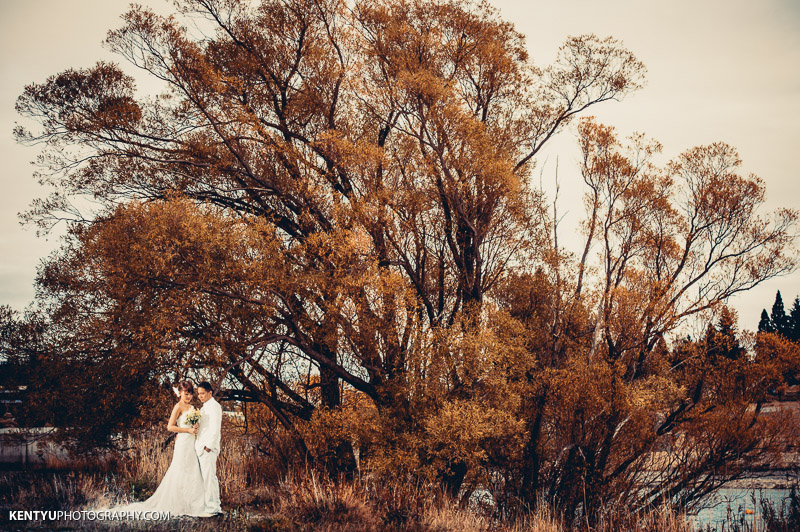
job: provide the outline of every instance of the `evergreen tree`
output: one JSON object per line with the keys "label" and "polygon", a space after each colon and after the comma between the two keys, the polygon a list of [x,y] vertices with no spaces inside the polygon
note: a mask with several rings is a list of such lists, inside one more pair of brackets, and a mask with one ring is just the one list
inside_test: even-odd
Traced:
{"label": "evergreen tree", "polygon": [[758,333],[771,333],[775,332],[775,328],[766,310],[767,309],[763,309],[761,315],[760,321],[758,325]]}
{"label": "evergreen tree", "polygon": [[793,341],[797,341],[800,340],[800,296],[797,296],[794,301],[789,315],[790,330],[790,334],[789,338]]}
{"label": "evergreen tree", "polygon": [[789,336],[789,321],[786,315],[780,291],[777,291],[775,301],[772,307],[771,316],[771,320],[776,332],[788,338]]}

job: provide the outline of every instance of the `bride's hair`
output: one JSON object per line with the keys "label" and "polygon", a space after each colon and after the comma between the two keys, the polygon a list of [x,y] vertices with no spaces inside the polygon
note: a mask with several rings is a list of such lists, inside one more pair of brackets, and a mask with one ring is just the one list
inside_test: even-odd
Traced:
{"label": "bride's hair", "polygon": [[179,383],[177,387],[179,391],[183,392],[184,391],[188,392],[188,393],[192,394],[194,393],[194,389],[193,384],[189,381],[184,380]]}

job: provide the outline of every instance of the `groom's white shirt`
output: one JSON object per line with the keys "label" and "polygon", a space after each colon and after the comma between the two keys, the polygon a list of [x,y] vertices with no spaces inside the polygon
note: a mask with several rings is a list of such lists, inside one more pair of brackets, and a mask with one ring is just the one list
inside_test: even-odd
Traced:
{"label": "groom's white shirt", "polygon": [[202,456],[206,452],[203,448],[207,447],[214,453],[219,454],[220,450],[222,411],[221,406],[213,397],[205,402],[201,408],[201,416],[198,425],[198,432],[197,439],[195,443],[195,449],[198,456]]}

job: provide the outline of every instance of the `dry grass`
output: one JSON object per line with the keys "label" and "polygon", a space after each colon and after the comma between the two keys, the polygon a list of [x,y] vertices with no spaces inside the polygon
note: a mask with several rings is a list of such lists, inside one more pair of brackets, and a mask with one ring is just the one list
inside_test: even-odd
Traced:
{"label": "dry grass", "polygon": [[[273,482],[281,476],[275,469],[270,467],[270,461],[260,458],[254,446],[244,437],[228,437],[225,442],[224,452],[220,456],[217,463],[217,469],[222,499],[235,508],[244,507],[260,504],[274,497]],[[122,446],[124,450],[118,461],[119,465],[116,470],[117,481],[127,495],[126,499],[115,501],[119,503],[145,499],[154,492],[169,467],[172,456],[172,447],[174,438],[165,438],[161,432],[129,436]]]}
{"label": "dry grass", "polygon": [[303,478],[290,477],[282,484],[284,496],[280,498],[276,510],[277,515],[281,515],[298,524],[311,526],[324,523],[324,530],[379,530],[383,524],[379,516],[370,505],[368,497],[358,483],[335,483],[321,480],[313,473]]}
{"label": "dry grass", "polygon": [[[367,486],[360,480],[336,483],[320,478],[311,471],[302,476],[290,476],[281,485],[281,496],[273,517],[279,516],[279,523],[291,523],[290,530],[311,530],[329,532],[370,532],[374,531],[421,532],[564,532],[565,528],[545,510],[523,521],[507,523],[497,521],[485,512],[461,506],[451,499],[440,494],[435,497],[428,497],[418,486],[397,484],[391,485]],[[266,528],[273,531],[281,528]]]}
{"label": "dry grass", "polygon": [[0,476],[0,500],[4,503],[10,502],[18,509],[29,509],[54,510],[72,508],[83,508],[86,504],[106,499],[108,490],[103,475],[78,471],[76,472],[46,472],[38,473],[16,472],[7,472]]}
{"label": "dry grass", "polygon": [[[228,437],[218,463],[222,502],[226,512],[225,516],[206,520],[182,518],[163,522],[80,523],[82,529],[212,530],[362,532],[383,531],[418,532],[564,532],[568,530],[558,516],[544,506],[535,513],[511,519],[499,519],[478,507],[464,507],[440,493],[433,496],[419,485],[381,484],[358,479],[336,483],[318,476],[316,472],[295,467],[289,470],[276,456],[263,456],[248,439]],[[0,505],[2,509],[78,510],[112,506],[146,498],[155,489],[169,466],[172,440],[165,440],[162,433],[151,433],[128,439],[121,454],[91,467],[85,463],[81,471],[64,471],[65,464],[52,464],[57,470],[10,472],[0,476]],[[620,530],[666,532],[691,530],[685,518],[668,510],[662,510],[640,515],[619,517],[607,522],[602,522],[592,529],[601,532]],[[45,526],[59,527],[57,523],[40,523]],[[1,519],[5,520],[8,514],[3,510]],[[61,523],[67,527],[77,523]],[[0,521],[0,528],[9,523]]]}
{"label": "dry grass", "polygon": [[686,516],[675,512],[669,506],[658,509],[654,509],[644,513],[619,515],[605,518],[592,529],[598,532],[615,532],[621,530],[665,532],[693,532],[694,528]]}

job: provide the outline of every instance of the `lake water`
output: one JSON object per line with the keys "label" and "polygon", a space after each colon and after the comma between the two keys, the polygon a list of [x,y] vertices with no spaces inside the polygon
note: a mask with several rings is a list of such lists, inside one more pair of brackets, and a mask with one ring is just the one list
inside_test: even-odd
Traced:
{"label": "lake water", "polygon": [[[705,529],[710,525],[714,529],[721,531],[730,518],[738,522],[742,516],[752,525],[754,516],[758,524],[761,513],[761,500],[768,500],[779,513],[783,501],[789,497],[790,489],[741,489],[727,488],[718,490],[706,503],[706,507],[690,518],[698,530]],[[747,510],[753,511],[753,514],[745,514]],[[729,530],[729,525],[724,528]]]}
{"label": "lake water", "polygon": [[[786,500],[786,509],[788,510],[789,489],[759,488],[748,489],[736,488],[725,488],[719,490],[705,501],[703,509],[688,517],[695,529],[705,531],[708,527],[719,532],[730,530],[729,518],[737,522],[743,517],[752,525],[754,517],[759,526],[763,525],[760,517],[762,513],[761,500],[769,501],[776,512],[780,512],[782,503]],[[492,498],[488,490],[478,489],[471,495],[471,502],[492,505]],[[754,514],[746,514],[746,510],[752,510]]]}

